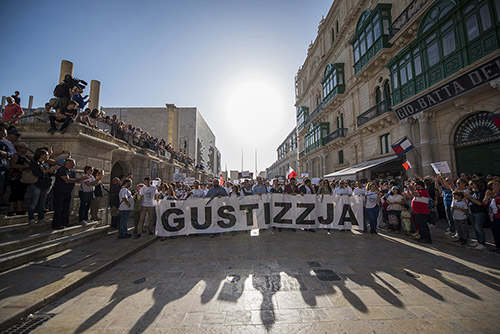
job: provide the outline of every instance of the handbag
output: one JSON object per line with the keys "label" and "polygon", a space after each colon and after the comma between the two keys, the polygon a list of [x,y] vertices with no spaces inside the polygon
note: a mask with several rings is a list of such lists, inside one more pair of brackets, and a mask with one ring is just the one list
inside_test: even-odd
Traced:
{"label": "handbag", "polygon": [[22,174],[20,182],[24,184],[33,184],[39,181],[37,176],[34,176],[33,172],[29,169],[22,171]]}

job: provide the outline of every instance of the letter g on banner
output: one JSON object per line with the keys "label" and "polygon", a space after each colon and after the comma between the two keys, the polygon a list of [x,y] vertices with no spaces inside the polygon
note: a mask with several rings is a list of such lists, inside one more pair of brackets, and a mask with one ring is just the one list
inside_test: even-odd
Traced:
{"label": "letter g on banner", "polygon": [[161,219],[162,225],[166,231],[171,232],[176,232],[182,230],[185,226],[185,221],[184,217],[180,217],[176,218],[173,219],[174,226],[170,225],[168,220],[169,216],[173,214],[179,216],[183,215],[184,214],[183,210],[182,210],[178,208],[170,208],[166,210],[162,213]]}

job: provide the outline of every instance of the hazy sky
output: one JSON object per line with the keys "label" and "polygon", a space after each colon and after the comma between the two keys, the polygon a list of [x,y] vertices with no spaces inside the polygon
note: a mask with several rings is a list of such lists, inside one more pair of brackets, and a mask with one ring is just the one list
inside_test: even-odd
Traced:
{"label": "hazy sky", "polygon": [[216,144],[222,155],[222,169],[241,169],[242,151],[244,152],[244,169],[254,171],[256,149],[258,153],[258,169],[263,170],[277,160],[276,149],[295,125],[294,75],[305,59],[309,43],[315,38],[319,21],[329,10],[333,0],[306,0],[198,1],[191,0],[175,1],[73,1],[3,0],[0,15],[0,36],[4,46],[0,55],[0,94],[11,95],[15,89],[21,92],[22,106],[26,108],[29,94],[34,96],[34,107],[42,106],[51,96],[58,79],[61,59],[74,62],[74,75],[89,82],[92,78],[101,81],[100,105],[106,107],[163,106],[168,102],[184,107],[197,106],[216,136]]}

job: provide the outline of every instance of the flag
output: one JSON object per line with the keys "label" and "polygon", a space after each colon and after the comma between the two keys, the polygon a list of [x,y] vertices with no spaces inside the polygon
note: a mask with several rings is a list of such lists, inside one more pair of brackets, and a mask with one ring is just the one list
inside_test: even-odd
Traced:
{"label": "flag", "polygon": [[394,144],[391,145],[393,150],[396,154],[399,157],[406,154],[409,151],[414,148],[412,144],[407,137],[408,136],[405,136]]}
{"label": "flag", "polygon": [[287,179],[289,179],[293,177],[296,178],[298,174],[290,167],[289,168],[287,175]]}
{"label": "flag", "polygon": [[408,160],[406,161],[401,165],[405,168],[405,170],[411,169],[409,168],[413,168],[412,167],[409,161]]}
{"label": "flag", "polygon": [[220,177],[220,184],[222,187],[225,183],[224,178],[223,180],[223,175],[221,172]]}
{"label": "flag", "polygon": [[494,115],[490,115],[489,117],[496,125],[500,130],[500,114],[492,114]]}

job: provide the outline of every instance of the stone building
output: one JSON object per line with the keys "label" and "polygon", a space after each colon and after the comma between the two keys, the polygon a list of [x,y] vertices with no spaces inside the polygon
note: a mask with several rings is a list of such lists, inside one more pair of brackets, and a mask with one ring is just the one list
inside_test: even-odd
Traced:
{"label": "stone building", "polygon": [[[398,175],[405,173],[400,163],[407,158],[419,174],[433,174],[430,162],[448,161],[453,173],[469,172],[500,173],[500,131],[488,117],[494,113],[498,113],[500,106],[498,83],[500,72],[500,1],[492,0],[401,0],[395,1],[335,0],[326,17],[320,21],[316,38],[309,46],[306,59],[296,75],[296,107],[299,159],[299,174],[306,171],[313,177],[356,177],[373,178],[380,173]],[[417,147],[400,160],[396,158],[390,144],[405,136]]]}
{"label": "stone building", "polygon": [[194,159],[196,165],[202,165],[207,173],[215,175],[219,175],[221,170],[221,159],[219,150],[215,146],[215,136],[203,117],[196,107],[177,107],[172,104],[168,104],[164,107],[127,107],[121,108],[105,107],[101,109],[109,116],[115,115],[126,124],[131,124],[136,127],[138,127],[155,137],[165,139],[167,143],[171,143],[174,149],[185,154]]}
{"label": "stone building", "polygon": [[288,171],[290,167],[296,171],[297,171],[297,128],[294,128],[280,145],[277,150],[277,160],[268,168],[266,168],[266,178],[269,179],[281,176],[286,176]]}

